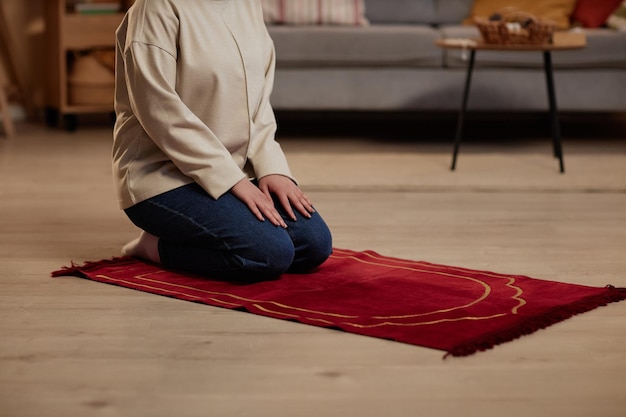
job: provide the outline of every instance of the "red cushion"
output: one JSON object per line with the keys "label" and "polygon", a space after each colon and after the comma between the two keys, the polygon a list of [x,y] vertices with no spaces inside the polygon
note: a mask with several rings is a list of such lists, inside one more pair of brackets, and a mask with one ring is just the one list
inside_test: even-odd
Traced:
{"label": "red cushion", "polygon": [[623,0],[578,0],[572,16],[572,21],[581,23],[585,28],[596,28],[603,25],[611,14],[616,10]]}

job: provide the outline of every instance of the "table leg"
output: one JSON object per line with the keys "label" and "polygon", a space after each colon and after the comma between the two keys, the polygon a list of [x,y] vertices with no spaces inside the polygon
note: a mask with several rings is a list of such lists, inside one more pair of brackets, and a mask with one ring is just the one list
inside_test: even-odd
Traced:
{"label": "table leg", "polygon": [[553,145],[553,155],[559,159],[560,168],[560,172],[564,174],[564,167],[562,146],[561,139],[559,118],[554,87],[553,69],[551,55],[551,51],[544,51],[544,68],[546,76],[550,115],[551,130]]}
{"label": "table leg", "polygon": [[451,170],[455,171],[457,156],[462,137],[464,126],[464,122],[468,99],[475,59],[476,50],[472,49],[470,52],[469,61],[467,69],[466,79],[464,89],[461,107],[458,117],[454,146]]}

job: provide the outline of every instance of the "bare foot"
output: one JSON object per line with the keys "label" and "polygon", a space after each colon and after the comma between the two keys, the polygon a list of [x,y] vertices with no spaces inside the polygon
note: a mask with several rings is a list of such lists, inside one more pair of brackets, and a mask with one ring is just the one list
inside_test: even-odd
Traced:
{"label": "bare foot", "polygon": [[158,238],[144,231],[142,231],[139,237],[125,245],[122,249],[122,255],[136,257],[156,263],[160,263],[160,258],[158,250]]}

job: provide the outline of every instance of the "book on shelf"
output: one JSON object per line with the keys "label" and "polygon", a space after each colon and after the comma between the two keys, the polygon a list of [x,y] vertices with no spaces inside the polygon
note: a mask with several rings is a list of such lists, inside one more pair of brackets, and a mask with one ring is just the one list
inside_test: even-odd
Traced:
{"label": "book on shelf", "polygon": [[80,2],[76,3],[74,7],[76,12],[82,14],[107,14],[116,13],[121,10],[121,2],[90,2],[88,3]]}

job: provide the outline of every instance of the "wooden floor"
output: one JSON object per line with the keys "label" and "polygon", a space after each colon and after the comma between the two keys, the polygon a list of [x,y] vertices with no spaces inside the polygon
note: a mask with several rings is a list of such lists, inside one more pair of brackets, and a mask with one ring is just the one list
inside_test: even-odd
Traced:
{"label": "wooden floor", "polygon": [[[626,417],[626,302],[603,307],[518,340],[466,358],[443,359],[443,352],[189,303],[69,277],[50,279],[49,273],[63,265],[119,255],[120,247],[138,233],[116,206],[109,166],[111,129],[90,125],[73,134],[31,125],[17,125],[17,138],[0,138],[0,416],[49,417],[98,416],[178,417],[193,416],[385,416],[471,416]],[[300,137],[291,131],[283,141],[287,153],[300,163],[294,169],[307,179],[302,183],[331,227],[336,248],[371,249],[387,255],[597,286],[626,284],[626,137],[580,138],[565,144],[567,177],[561,177],[542,140],[480,141],[462,147],[457,173],[448,172],[450,146],[447,140],[406,140],[351,136],[318,139],[310,134]],[[426,172],[400,188],[384,182],[368,190],[367,183],[399,168],[380,164],[397,162],[390,154],[410,158]],[[347,159],[340,168],[320,159],[332,160],[335,148],[337,158],[368,153],[373,168],[355,177]],[[316,167],[332,178],[350,177],[350,187],[328,186],[305,167]],[[510,178],[487,189],[480,186],[496,177]],[[533,186],[539,176],[552,186],[547,188]],[[469,182],[441,182],[451,174]],[[328,175],[326,167],[346,170]],[[431,188],[424,178],[440,181]],[[571,181],[560,190],[558,180]],[[582,172],[586,181],[572,181]]]}

